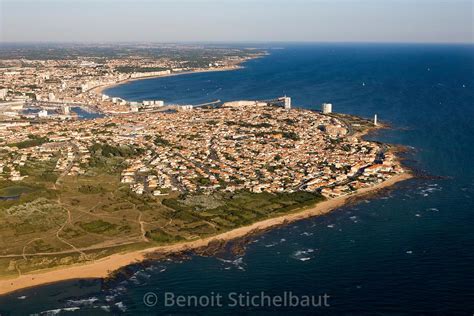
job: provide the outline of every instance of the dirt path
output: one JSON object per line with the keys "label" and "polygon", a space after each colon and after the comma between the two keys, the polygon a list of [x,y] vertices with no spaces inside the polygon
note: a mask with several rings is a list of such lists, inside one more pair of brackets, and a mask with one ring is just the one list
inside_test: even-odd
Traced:
{"label": "dirt path", "polygon": [[211,237],[164,246],[153,247],[143,250],[133,251],[126,253],[119,253],[91,262],[80,265],[80,264],[59,268],[51,271],[40,271],[36,273],[24,274],[15,278],[6,279],[0,280],[0,295],[20,289],[65,280],[84,278],[100,278],[107,277],[112,271],[128,265],[140,262],[146,259],[149,254],[157,252],[167,254],[185,251],[208,246],[211,242],[218,241],[226,241],[246,236],[253,233],[307,218],[326,214],[333,210],[342,206],[353,199],[363,197],[376,191],[390,186],[398,182],[408,179],[412,177],[410,173],[403,173],[395,176],[381,183],[368,188],[361,189],[355,194],[344,196],[321,202],[313,207],[307,208],[297,212],[261,221],[220,234]]}
{"label": "dirt path", "polygon": [[25,244],[22,251],[22,255],[25,261],[27,261],[26,250],[27,247],[33,242],[37,240],[41,240],[43,238],[35,238],[31,240],[26,244]]}
{"label": "dirt path", "polygon": [[56,236],[58,240],[71,247],[74,251],[79,253],[86,258],[88,258],[87,254],[76,247],[60,236],[61,231],[63,230],[66,225],[71,224],[71,214],[69,210],[67,210],[68,214],[68,218],[58,230],[56,233]]}
{"label": "dirt path", "polygon": [[144,227],[144,225],[147,223],[141,220],[142,214],[142,212],[141,211],[137,211],[139,212],[138,222],[140,226],[141,236],[142,236],[142,240],[146,242],[149,242],[149,240],[146,236],[146,231]]}

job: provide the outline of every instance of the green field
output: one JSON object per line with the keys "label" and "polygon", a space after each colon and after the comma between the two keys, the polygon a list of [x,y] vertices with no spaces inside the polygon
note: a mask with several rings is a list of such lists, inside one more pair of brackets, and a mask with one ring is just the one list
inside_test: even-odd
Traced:
{"label": "green field", "polygon": [[28,186],[18,185],[13,184],[11,185],[6,185],[2,188],[0,190],[0,197],[8,197],[20,195],[24,193],[28,193],[35,189]]}
{"label": "green field", "polygon": [[21,170],[22,175],[29,175],[22,181],[13,183],[5,180],[0,182],[0,196],[21,196],[15,200],[0,200],[0,276],[11,276],[31,271],[84,262],[129,249],[139,249],[211,236],[265,219],[288,213],[324,200],[319,194],[303,192],[274,194],[266,193],[253,193],[245,191],[230,193],[221,192],[210,195],[194,195],[174,193],[163,197],[139,196],[129,190],[129,186],[120,183],[119,171],[123,168],[123,156],[128,156],[128,148],[117,152],[107,148],[101,148],[109,157],[100,156],[93,160],[86,174],[78,176],[66,176],[56,183],[59,175],[53,171],[55,162],[27,163]]}

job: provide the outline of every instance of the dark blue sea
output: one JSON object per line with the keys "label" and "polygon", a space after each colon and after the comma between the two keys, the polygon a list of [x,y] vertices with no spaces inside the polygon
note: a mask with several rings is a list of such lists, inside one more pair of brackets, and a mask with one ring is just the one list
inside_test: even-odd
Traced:
{"label": "dark blue sea", "polygon": [[[105,93],[130,100],[159,99],[169,103],[198,104],[216,100],[265,99],[286,95],[291,96],[295,107],[318,109],[322,102],[332,102],[334,111],[370,117],[377,113],[380,120],[393,126],[369,138],[407,146],[412,149],[405,155],[405,162],[421,177],[398,184],[380,196],[339,209],[325,216],[302,221],[276,229],[254,238],[243,255],[222,254],[218,257],[191,256],[188,260],[155,262],[148,266],[129,268],[129,277],[106,283],[85,280],[60,283],[22,291],[0,298],[0,315],[19,315],[47,313],[82,315],[122,314],[139,315],[222,315],[231,314],[252,315],[315,315],[474,315],[474,47],[459,45],[320,45],[284,45],[268,48],[269,56],[247,62],[245,68],[234,71],[194,74],[132,82],[109,89]],[[231,307],[225,299],[223,307],[193,308],[164,306],[164,292],[176,295],[228,295],[234,293],[250,296],[260,295],[262,291],[268,296],[278,296],[291,291],[293,295],[329,295],[326,307]],[[155,306],[149,307],[142,301],[146,292],[155,292],[159,300]]]}

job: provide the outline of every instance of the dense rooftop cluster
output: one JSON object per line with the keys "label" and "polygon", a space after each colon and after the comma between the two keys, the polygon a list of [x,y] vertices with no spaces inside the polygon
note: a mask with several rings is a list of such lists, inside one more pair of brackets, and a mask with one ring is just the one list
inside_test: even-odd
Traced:
{"label": "dense rooftop cluster", "polygon": [[3,176],[12,180],[21,180],[22,176],[17,167],[32,159],[46,160],[56,156],[56,172],[64,174],[83,174],[97,163],[96,155],[123,157],[120,182],[129,184],[134,193],[160,195],[172,190],[184,192],[204,192],[249,190],[253,192],[293,192],[299,190],[317,191],[328,197],[343,195],[384,180],[392,175],[403,171],[393,154],[377,143],[365,141],[354,135],[349,135],[349,128],[339,119],[308,110],[289,110],[270,106],[244,107],[235,108],[201,109],[170,113],[134,113],[100,119],[62,123],[52,122],[0,130],[0,136],[8,146],[4,146],[2,150],[10,152],[0,165]]}

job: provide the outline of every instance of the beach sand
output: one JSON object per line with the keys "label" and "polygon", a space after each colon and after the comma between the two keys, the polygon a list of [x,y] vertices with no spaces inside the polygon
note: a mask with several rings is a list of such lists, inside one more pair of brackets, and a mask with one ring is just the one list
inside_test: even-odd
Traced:
{"label": "beach sand", "polygon": [[170,254],[198,248],[205,247],[211,242],[219,240],[226,241],[242,237],[256,232],[311,217],[326,214],[335,209],[342,206],[352,200],[361,198],[377,191],[391,186],[398,182],[406,180],[412,177],[411,173],[407,172],[392,177],[381,183],[368,188],[361,189],[354,194],[340,197],[321,202],[312,207],[304,209],[300,211],[254,223],[248,226],[241,227],[218,235],[190,242],[186,242],[165,246],[154,247],[142,250],[116,254],[91,262],[80,265],[61,267],[52,270],[22,275],[14,278],[0,280],[0,295],[26,288],[66,280],[92,278],[104,278],[110,275],[110,273],[122,267],[132,264],[141,262],[147,258],[147,254],[156,253]]}

